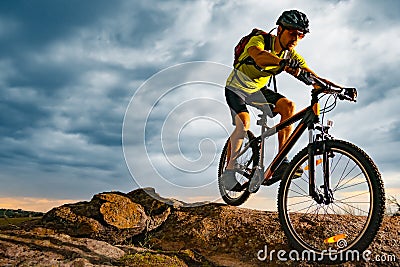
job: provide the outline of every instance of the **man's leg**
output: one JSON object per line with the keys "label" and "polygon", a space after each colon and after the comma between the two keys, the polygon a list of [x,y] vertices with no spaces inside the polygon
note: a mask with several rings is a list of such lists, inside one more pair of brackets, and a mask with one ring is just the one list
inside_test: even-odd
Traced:
{"label": "man's leg", "polygon": [[231,149],[230,158],[229,162],[227,166],[227,169],[233,169],[234,167],[234,161],[230,159],[236,156],[240,149],[244,138],[246,133],[250,126],[250,116],[248,112],[241,112],[235,116],[235,124],[236,126],[230,137]]}
{"label": "man's leg", "polygon": [[[281,122],[282,122],[295,114],[295,104],[291,101],[286,98],[280,98],[276,103],[275,107],[273,111],[281,115]],[[289,164],[289,162],[286,157],[275,171],[273,175],[270,179],[266,181],[265,185],[270,185],[280,180],[285,171]],[[289,137],[292,132],[292,125],[290,125],[278,132],[279,151],[281,151],[284,145],[287,141]],[[294,177],[300,177],[303,171],[300,167],[295,173]]]}
{"label": "man's leg", "polygon": [[[295,103],[286,98],[280,98],[276,103],[275,107],[273,111],[281,115],[281,122],[287,119],[295,114]],[[293,127],[294,126],[290,125],[283,129],[279,132],[278,133],[279,151],[281,150],[288,139],[292,131]]]}

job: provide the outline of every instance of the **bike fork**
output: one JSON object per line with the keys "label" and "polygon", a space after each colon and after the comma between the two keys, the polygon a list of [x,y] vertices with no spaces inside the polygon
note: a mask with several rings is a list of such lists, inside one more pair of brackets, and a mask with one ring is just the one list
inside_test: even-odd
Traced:
{"label": "bike fork", "polygon": [[332,191],[330,187],[330,172],[329,157],[330,157],[329,153],[330,153],[326,147],[326,143],[324,142],[322,143],[323,163],[323,167],[324,183],[323,187],[324,191],[324,204],[329,205],[327,204],[333,203],[333,195]]}
{"label": "bike fork", "polygon": [[[332,191],[330,188],[330,179],[329,152],[326,147],[326,143],[322,137],[322,142],[317,143],[315,139],[314,130],[314,125],[308,126],[309,134],[308,156],[309,178],[309,195],[319,204],[323,203],[327,205],[333,202],[333,196]],[[323,190],[323,194],[319,193],[316,189],[315,164],[315,154],[322,154],[323,170],[323,184],[321,187]]]}
{"label": "bike fork", "polygon": [[314,125],[310,125],[308,128],[309,135],[308,156],[308,161],[309,181],[309,195],[320,205],[323,201],[323,197],[322,195],[317,193],[316,187],[315,170],[315,164],[314,159],[316,147],[314,132]]}

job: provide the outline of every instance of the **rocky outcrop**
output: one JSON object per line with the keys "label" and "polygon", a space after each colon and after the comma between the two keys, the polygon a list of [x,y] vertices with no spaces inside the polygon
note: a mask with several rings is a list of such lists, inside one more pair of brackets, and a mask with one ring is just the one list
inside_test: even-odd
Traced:
{"label": "rocky outcrop", "polygon": [[[277,213],[233,207],[217,203],[187,204],[176,200],[162,198],[152,189],[138,189],[127,194],[116,192],[108,192],[95,195],[90,201],[64,205],[51,210],[40,220],[25,223],[17,228],[7,227],[0,230],[0,266],[30,266],[34,265],[45,266],[261,266],[267,265],[278,266],[318,266],[307,262],[280,261],[276,258],[272,261],[262,262],[257,257],[258,252],[268,247],[268,251],[290,250],[287,240],[280,226]],[[400,255],[400,216],[384,217],[383,226],[369,249],[376,255],[393,255],[396,261],[372,262],[356,262],[360,266],[398,266]],[[353,262],[341,266],[354,266]]]}
{"label": "rocky outcrop", "polygon": [[125,256],[125,252],[120,248],[113,246],[107,242],[84,238],[74,238],[64,234],[58,234],[51,230],[40,228],[30,231],[18,230],[5,230],[0,233],[0,266],[100,266],[112,266],[119,265],[121,257]]}
{"label": "rocky outcrop", "polygon": [[138,195],[147,195],[144,199],[151,199],[157,203],[157,210],[147,209],[147,214],[143,205],[137,204],[132,196],[136,196],[134,192],[129,195],[115,192],[101,193],[94,196],[90,202],[81,202],[73,204],[67,204],[53,209],[44,215],[42,222],[42,227],[48,228],[75,237],[85,237],[98,239],[107,241],[111,243],[118,243],[147,231],[151,231],[161,225],[167,218],[170,213],[171,209],[168,205],[154,200],[141,189],[136,191]]}

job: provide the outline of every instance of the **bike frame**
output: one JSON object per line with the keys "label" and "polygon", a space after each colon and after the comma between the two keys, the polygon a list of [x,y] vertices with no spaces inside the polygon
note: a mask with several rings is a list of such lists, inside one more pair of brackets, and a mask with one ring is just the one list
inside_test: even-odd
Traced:
{"label": "bike frame", "polygon": [[[235,159],[244,154],[251,146],[253,142],[260,142],[261,144],[260,148],[261,152],[260,160],[258,166],[260,167],[264,174],[264,181],[270,179],[274,172],[299,139],[306,129],[308,129],[309,135],[308,157],[309,175],[309,194],[318,202],[323,203],[321,202],[329,203],[330,201],[329,176],[328,178],[329,172],[324,171],[324,180],[325,184],[324,189],[324,196],[317,193],[315,187],[315,168],[314,157],[316,150],[315,145],[315,137],[314,132],[315,128],[315,124],[319,123],[320,107],[318,99],[318,95],[324,90],[320,89],[313,89],[312,94],[311,105],[302,110],[284,121],[270,128],[266,128],[266,119],[261,124],[262,128],[261,135],[250,142],[235,156]],[[268,168],[264,171],[264,139],[277,133],[289,125],[293,124],[300,120],[301,120],[282,148],[274,158]],[[328,164],[325,164],[327,157],[326,153],[323,154],[324,169],[329,168]],[[262,118],[266,118],[266,110],[263,112]]]}

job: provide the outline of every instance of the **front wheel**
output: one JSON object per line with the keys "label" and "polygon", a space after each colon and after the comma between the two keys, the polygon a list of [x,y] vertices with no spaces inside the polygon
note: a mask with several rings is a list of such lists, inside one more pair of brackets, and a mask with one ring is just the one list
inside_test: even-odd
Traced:
{"label": "front wheel", "polygon": [[[316,189],[318,194],[323,195],[324,185],[324,168],[329,174],[329,180],[332,197],[331,203],[317,203],[309,194],[308,148],[304,149],[294,157],[281,182],[278,195],[278,204],[279,218],[284,231],[293,247],[300,252],[308,252],[305,254],[315,257],[307,260],[315,260],[327,263],[335,263],[353,260],[357,260],[357,256],[361,259],[362,253],[369,245],[377,233],[383,219],[385,199],[384,188],[380,173],[371,158],[359,148],[348,142],[337,140],[328,140],[318,143],[316,147],[322,147],[324,152],[318,151],[314,157]],[[302,168],[304,172],[301,178],[292,179],[297,168]],[[327,161],[324,165],[322,153],[326,153]]]}
{"label": "front wheel", "polygon": [[225,188],[224,184],[221,180],[221,175],[225,170],[228,164],[230,158],[231,152],[231,148],[230,137],[226,142],[222,151],[219,164],[218,173],[218,182],[219,190],[223,200],[229,205],[238,206],[242,204],[249,198],[250,194],[248,190],[248,184],[250,180],[254,173],[255,167],[259,161],[260,153],[258,145],[255,141],[254,135],[251,131],[247,131],[242,144],[240,151],[250,142],[254,142],[253,143],[250,148],[242,155],[236,159],[235,168],[236,172],[235,176],[237,181],[241,186],[241,190],[232,191]]}

